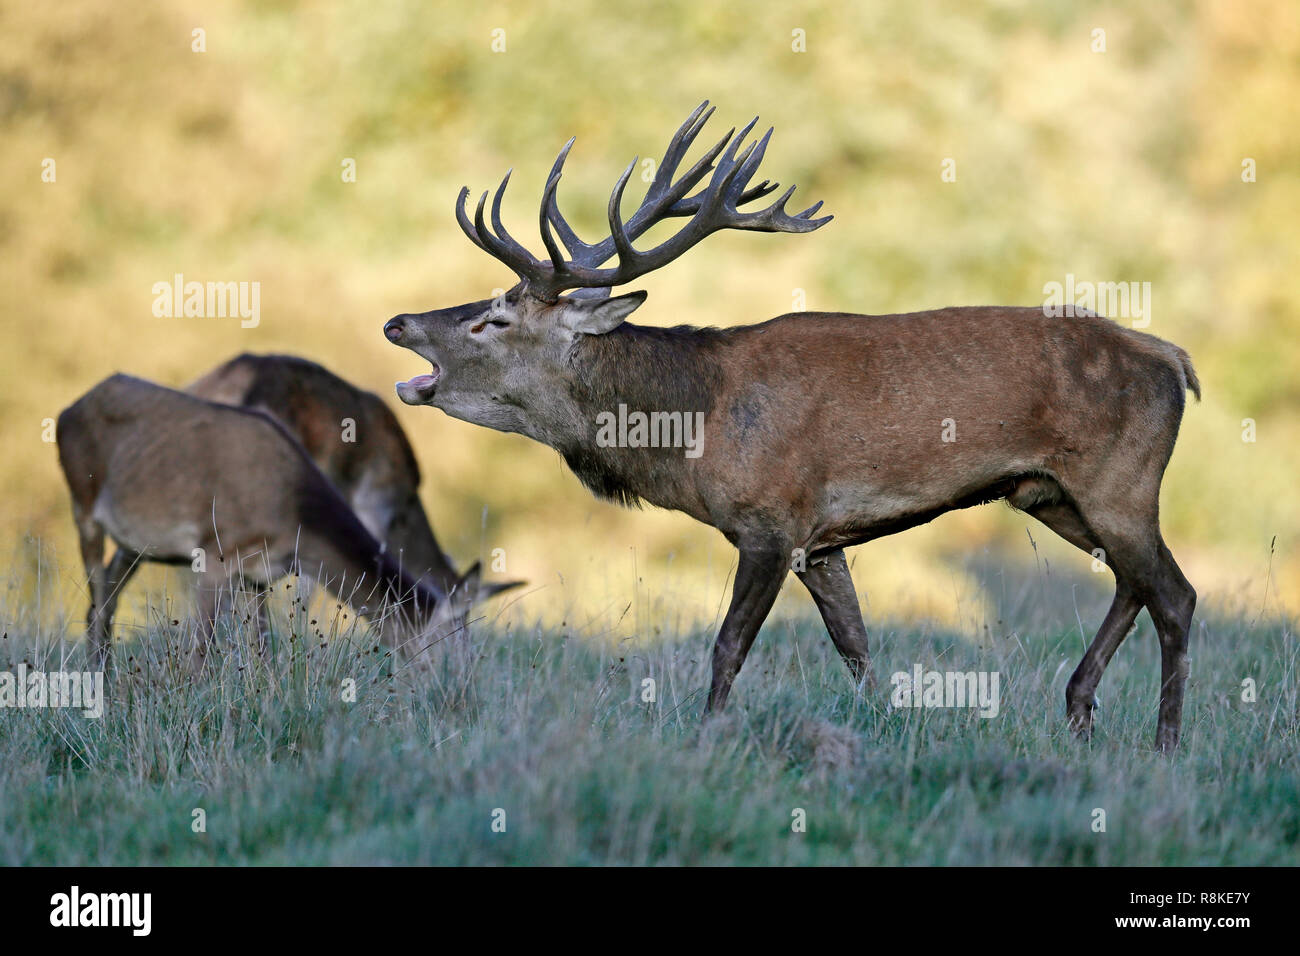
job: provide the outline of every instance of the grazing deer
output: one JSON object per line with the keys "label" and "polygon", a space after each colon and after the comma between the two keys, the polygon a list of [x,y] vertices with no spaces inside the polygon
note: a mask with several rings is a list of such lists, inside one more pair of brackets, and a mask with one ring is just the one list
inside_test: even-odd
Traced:
{"label": "grazing deer", "polygon": [[[229,360],[186,388],[187,392],[210,401],[259,409],[272,415],[295,436],[322,472],[336,485],[365,527],[405,569],[417,578],[427,574],[435,586],[448,593],[460,579],[449,557],[440,548],[418,496],[420,475],[414,452],[395,415],[378,395],[360,389],[312,361],[289,355],[255,355],[245,353]],[[485,585],[483,598],[507,585]]]}
{"label": "grazing deer", "polygon": [[[92,389],[59,415],[56,430],[60,462],[69,485],[83,562],[89,578],[91,602],[87,617],[89,645],[101,667],[109,661],[113,613],[122,588],[143,560],[196,567],[201,629],[192,663],[201,668],[211,642],[220,595],[236,577],[265,590],[273,581],[296,570],[315,578],[359,611],[370,601],[388,642],[460,625],[478,586],[478,564],[450,590],[415,580],[387,555],[295,439],[274,418],[259,411],[217,404],[125,375],[113,375]],[[107,568],[103,562],[105,533],[118,545]]]}
{"label": "grazing deer", "polygon": [[[608,205],[609,236],[593,244],[581,240],[560,214],[555,194],[572,139],[562,149],[547,180],[538,217],[546,257],[536,258],[501,225],[500,206],[509,174],[496,191],[487,225],[484,192],[471,222],[460,190],[456,220],[472,243],[510,267],[520,281],[502,297],[389,319],[385,336],[430,361],[433,370],[396,385],[403,402],[436,406],[455,418],[529,436],[556,449],[594,494],[627,504],[647,503],[684,512],[720,530],[740,552],[732,596],[714,648],[707,712],[719,710],[790,569],[808,588],[855,682],[870,680],[867,635],[843,549],[930,521],[948,511],[1002,498],[1032,515],[1077,547],[1103,553],[1116,578],[1115,601],[1067,687],[1068,721],[1081,736],[1090,733],[1095,689],[1108,662],[1145,605],[1155,622],[1163,653],[1156,746],[1167,751],[1178,745],[1194,592],[1160,537],[1157,498],[1189,390],[1200,391],[1188,354],[1174,345],[1092,315],[1050,319],[1041,308],[974,307],[880,316],[816,312],[784,315],[760,324],[723,329],[642,327],[624,321],[647,297],[643,291],[611,297],[610,290],[665,265],[717,229],[810,233],[832,217],[813,218],[821,203],[792,216],[784,210],[793,186],[771,206],[748,212],[739,208],[777,189],[766,181],[750,186],[773,131],[737,153],[756,120],[734,138],[731,130],[680,178],[672,177],[709,115],[706,101],[675,133],[639,208],[625,221],[620,206],[636,161],[619,178]],[[629,431],[627,441],[610,441],[610,416],[628,411],[702,415],[702,445],[691,455]],[[674,216],[687,220],[681,230],[644,252],[632,243],[655,224]]]}

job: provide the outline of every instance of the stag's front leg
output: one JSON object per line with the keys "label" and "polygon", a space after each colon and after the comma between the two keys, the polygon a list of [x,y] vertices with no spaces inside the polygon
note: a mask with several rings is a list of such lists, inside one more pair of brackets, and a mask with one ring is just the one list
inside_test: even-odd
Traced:
{"label": "stag's front leg", "polygon": [[788,570],[789,548],[775,542],[767,542],[758,546],[742,546],[730,606],[719,633],[713,653],[711,689],[705,711],[706,715],[720,711],[725,705],[735,679],[751,647],[760,627],[770,610],[781,587]]}
{"label": "stag's front leg", "polygon": [[860,689],[865,686],[874,691],[875,685],[868,649],[868,636],[844,552],[841,548],[818,562],[797,573],[813,597],[833,642],[848,668],[856,686]]}

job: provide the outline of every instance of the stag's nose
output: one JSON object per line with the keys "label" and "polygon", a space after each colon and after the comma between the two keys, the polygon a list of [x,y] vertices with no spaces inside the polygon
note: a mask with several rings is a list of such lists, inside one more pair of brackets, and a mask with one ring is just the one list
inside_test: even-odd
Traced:
{"label": "stag's nose", "polygon": [[405,332],[406,328],[406,315],[399,315],[389,320],[384,327],[384,333],[389,341],[396,343],[401,339]]}

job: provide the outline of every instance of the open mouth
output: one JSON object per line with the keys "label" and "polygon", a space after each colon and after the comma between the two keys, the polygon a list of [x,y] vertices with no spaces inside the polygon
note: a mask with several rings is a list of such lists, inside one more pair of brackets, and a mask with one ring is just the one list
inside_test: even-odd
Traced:
{"label": "open mouth", "polygon": [[406,404],[413,405],[428,404],[435,394],[441,371],[439,365],[433,364],[431,374],[423,374],[415,376],[406,381],[396,383],[396,391],[399,398]]}

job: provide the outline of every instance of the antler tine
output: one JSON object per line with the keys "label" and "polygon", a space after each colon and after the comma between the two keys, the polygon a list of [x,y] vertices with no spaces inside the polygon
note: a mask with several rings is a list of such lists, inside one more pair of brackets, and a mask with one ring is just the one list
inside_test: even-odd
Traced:
{"label": "antler tine", "polygon": [[[655,202],[650,201],[649,193],[639,209],[628,221],[628,233],[632,238],[636,238],[662,219],[687,214],[674,211],[684,196],[708,173],[713,170],[715,161],[731,139],[735,132],[734,126],[729,132],[704,154],[688,172],[677,181],[666,186]],[[602,250],[606,259],[613,250]]]}
{"label": "antler tine", "polygon": [[530,252],[510,235],[503,225],[500,214],[500,210],[505,190],[512,174],[514,169],[509,169],[505,175],[494,196],[491,211],[492,226],[496,238],[508,249],[512,256],[517,258],[520,262],[533,266],[538,265],[537,261]]}
{"label": "antler tine", "polygon": [[489,192],[484,191],[477,204],[474,220],[474,226],[475,232],[485,249],[495,257],[501,259],[505,250],[501,248],[489,231],[484,220],[484,214]]}
{"label": "antler tine", "polygon": [[757,117],[745,127],[719,160],[718,167],[706,188],[700,194],[701,204],[691,221],[679,234],[697,235],[697,239],[726,226],[735,209],[728,209],[727,200],[738,180],[742,190],[747,177],[739,177],[761,143],[752,143],[737,157],[736,150],[756,121]]}
{"label": "antler tine", "polygon": [[[542,220],[540,226],[544,242],[546,242],[552,224],[569,253],[576,259],[586,260],[594,246],[583,241],[570,226],[559,211],[555,188],[562,173],[563,165],[577,137],[571,137],[562,148],[551,170],[547,183],[547,190],[543,200]],[[556,259],[552,255],[552,262],[556,263]],[[552,249],[548,243],[548,252]]]}
{"label": "antler tine", "polygon": [[[688,172],[667,189],[667,194],[663,198],[665,202],[672,201],[665,212],[660,213],[661,217],[686,215],[678,210],[688,192],[708,173],[715,169],[715,163],[730,142],[734,148],[733,137],[736,131],[733,126],[719,141],[704,154]],[[696,195],[702,195],[707,188]]]}
{"label": "antler tine", "polygon": [[[741,206],[768,195],[773,192],[779,187],[779,183],[765,180],[755,186],[749,188],[744,191],[735,205]],[[672,207],[666,215],[676,217],[692,215],[699,209],[704,190],[696,195],[682,199]]]}
{"label": "antler tine", "polygon": [[[820,200],[796,215],[792,218],[807,220],[820,209],[824,202]],[[833,216],[824,217],[823,221],[829,221]]]}
{"label": "antler tine", "polygon": [[620,178],[611,194],[607,212],[611,233],[611,239],[617,252],[621,269],[624,263],[633,261],[636,255],[623,223],[620,209],[624,191],[637,162],[637,158],[633,159]]}
{"label": "antler tine", "polygon": [[[722,156],[718,169],[723,170],[722,175],[726,176],[734,164],[739,165],[753,152],[754,143],[747,149],[742,158],[738,160],[735,154],[757,122],[757,116],[748,123],[732,141]],[[714,175],[707,188],[712,190],[718,174]]]}
{"label": "antler tine", "polygon": [[475,212],[474,227],[478,237],[482,240],[485,250],[505,264],[522,279],[531,280],[540,277],[541,273],[537,268],[538,264],[524,249],[522,257],[515,254],[509,243],[519,246],[512,239],[507,242],[487,228],[484,219],[485,206],[489,194],[486,190],[480,198]]}
{"label": "antler tine", "polygon": [[494,229],[489,229],[485,220],[485,210],[489,194],[486,190],[479,199],[472,224],[465,210],[465,201],[469,194],[468,188],[463,186],[457,200],[456,218],[463,232],[479,247],[506,265],[521,278],[531,282],[541,280],[549,271],[532,254],[509,234],[501,221],[500,208],[512,171],[508,171],[496,192],[491,209],[491,218]]}
{"label": "antler tine", "polygon": [[470,221],[465,210],[465,202],[470,193],[469,187],[462,187],[456,202],[456,219],[461,229],[472,242],[481,249],[490,253],[489,249],[480,238],[474,226]]}
{"label": "antler tine", "polygon": [[[563,269],[565,262],[564,255],[556,241],[550,225],[550,209],[556,203],[555,194],[561,174],[558,170],[553,169],[545,190],[539,213],[539,228],[544,245],[551,260],[552,268],[557,272]],[[574,249],[566,242],[571,254]],[[570,146],[574,140],[570,139]]]}
{"label": "antler tine", "polygon": [[831,220],[834,216],[826,216],[816,220],[811,217],[824,205],[821,200],[806,209],[792,216],[783,209],[797,187],[792,185],[775,203],[765,209],[749,213],[739,214],[731,225],[732,228],[756,231],[802,233],[813,231]]}
{"label": "antler tine", "polygon": [[548,183],[553,179],[557,178],[562,174],[563,166],[572,147],[576,140],[576,136],[572,136],[566,142],[559,152],[550,172],[548,176]]}
{"label": "antler tine", "polygon": [[779,182],[771,181],[765,179],[760,183],[745,190],[738,201],[736,205],[743,205],[756,199],[767,195],[775,191],[779,186]]}
{"label": "antler tine", "polygon": [[[679,183],[686,186],[676,194],[680,197],[664,215],[676,217],[696,214],[704,203],[713,193],[719,177],[729,178],[737,149],[757,121],[757,116],[733,139],[735,127],[707,153]],[[776,184],[769,185],[766,180],[758,186],[743,192],[734,204],[739,205],[768,194],[776,188]],[[685,197],[685,193],[713,166],[714,160],[718,161],[717,170],[709,183],[694,196]],[[745,154],[747,158],[752,151],[752,146]],[[745,181],[753,175],[751,170]]]}
{"label": "antler tine", "polygon": [[727,200],[731,198],[733,191],[737,193],[736,200],[753,171],[746,172],[750,167],[751,160],[755,157],[760,157],[765,146],[765,142],[756,142],[750,144],[741,154],[732,161],[732,165],[725,172],[717,192],[719,197],[717,203],[723,208],[727,208]]}
{"label": "antler tine", "polygon": [[761,139],[751,146],[737,166],[737,173],[734,183],[729,186],[728,193],[728,198],[732,199],[732,208],[738,205],[748,183],[760,165],[766,149],[774,130],[771,126]]}
{"label": "antler tine", "polygon": [[644,203],[651,203],[667,191],[677,167],[701,130],[715,112],[713,107],[704,112],[709,103],[706,99],[686,120],[671,139],[656,170],[656,174],[647,192]]}

